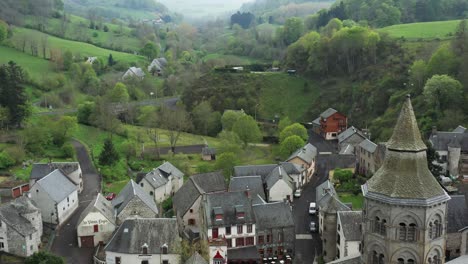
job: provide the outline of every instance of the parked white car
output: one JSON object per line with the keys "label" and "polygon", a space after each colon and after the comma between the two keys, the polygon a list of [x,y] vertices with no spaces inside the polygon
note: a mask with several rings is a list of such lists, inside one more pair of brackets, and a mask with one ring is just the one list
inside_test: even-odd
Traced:
{"label": "parked white car", "polygon": [[313,221],[311,221],[309,225],[310,232],[316,232],[317,230],[316,223]]}
{"label": "parked white car", "polygon": [[294,196],[295,198],[299,198],[301,195],[301,189],[296,189],[295,193],[294,191]]}
{"label": "parked white car", "polygon": [[309,205],[309,214],[315,215],[316,213],[316,204],[315,202],[311,202]]}

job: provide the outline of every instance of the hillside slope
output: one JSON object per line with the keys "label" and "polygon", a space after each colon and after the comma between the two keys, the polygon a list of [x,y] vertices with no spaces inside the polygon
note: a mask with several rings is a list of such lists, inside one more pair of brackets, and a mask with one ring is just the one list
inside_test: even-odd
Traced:
{"label": "hillside slope", "polygon": [[388,33],[390,36],[398,38],[403,37],[408,40],[433,39],[444,39],[451,38],[454,34],[458,25],[461,20],[452,20],[448,21],[440,21],[428,22],[414,23],[394,25],[387,27],[382,28],[378,31]]}

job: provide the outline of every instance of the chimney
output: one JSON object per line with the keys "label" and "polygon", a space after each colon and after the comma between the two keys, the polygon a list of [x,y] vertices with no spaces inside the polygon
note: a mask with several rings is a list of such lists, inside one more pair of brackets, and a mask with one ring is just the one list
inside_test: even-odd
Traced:
{"label": "chimney", "polygon": [[279,178],[282,179],[282,174],[281,167],[278,167],[279,173]]}
{"label": "chimney", "polygon": [[248,199],[249,198],[250,200],[251,196],[251,193],[249,187],[250,186],[246,186],[246,190],[245,193]]}

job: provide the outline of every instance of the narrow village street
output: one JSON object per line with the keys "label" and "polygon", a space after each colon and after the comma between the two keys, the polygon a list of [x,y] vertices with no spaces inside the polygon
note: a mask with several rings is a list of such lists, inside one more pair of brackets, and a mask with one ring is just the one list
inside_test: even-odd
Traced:
{"label": "narrow village street", "polygon": [[92,256],[94,252],[94,248],[78,248],[76,226],[81,213],[96,196],[100,189],[100,179],[92,163],[84,145],[74,139],[72,143],[76,151],[77,157],[80,164],[83,174],[84,187],[82,192],[79,196],[79,207],[74,213],[56,232],[56,236],[51,249],[54,254],[64,257],[67,264],[85,264],[92,263]]}

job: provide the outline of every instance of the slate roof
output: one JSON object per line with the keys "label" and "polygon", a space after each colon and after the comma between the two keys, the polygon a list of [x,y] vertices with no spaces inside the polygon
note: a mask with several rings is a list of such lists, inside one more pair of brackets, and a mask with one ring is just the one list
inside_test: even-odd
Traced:
{"label": "slate roof", "polygon": [[303,147],[297,150],[287,159],[288,161],[293,159],[293,158],[297,157],[310,164],[312,161],[317,155],[317,148],[311,144],[309,143]]}
{"label": "slate roof", "polygon": [[459,146],[463,150],[468,150],[468,133],[466,132],[462,133],[456,132],[449,132],[437,131],[433,133],[432,133],[429,139],[430,142],[434,149],[438,151],[447,151],[449,145],[455,145]]}
{"label": "slate roof", "polygon": [[328,108],[328,109],[321,113],[320,116],[321,118],[325,119],[338,112],[338,111],[332,108]]}
{"label": "slate roof", "polygon": [[383,164],[367,182],[363,187],[364,195],[368,197],[368,192],[391,198],[409,199],[413,199],[417,201],[443,196],[447,199],[449,197],[431,173],[428,168],[426,156],[426,147],[423,142],[417,124],[409,96],[404,103],[392,136],[388,142],[387,147],[388,149]]}
{"label": "slate roof", "polygon": [[152,188],[156,189],[167,184],[169,180],[168,181],[169,176],[173,175],[172,176],[177,179],[182,179],[184,175],[183,173],[169,162],[165,162],[159,166],[143,176],[141,174],[137,175],[136,182],[140,183],[143,178],[150,184]]}
{"label": "slate roof", "polygon": [[114,209],[111,202],[106,199],[102,194],[98,193],[96,199],[87,206],[80,215],[80,216],[77,222],[77,226],[82,222],[89,213],[95,210],[99,212],[108,220],[113,224],[116,224],[115,220]]}
{"label": "slate roof", "polygon": [[294,220],[292,212],[290,205],[289,205],[284,202],[278,202],[274,203],[270,203],[258,205],[253,205],[253,211],[255,216],[256,222],[256,228],[260,230],[266,230],[274,228],[290,227],[294,227]]}
{"label": "slate roof", "polygon": [[79,169],[79,165],[80,166],[78,162],[53,162],[51,163],[35,163],[32,165],[32,169],[30,175],[30,179],[34,179],[37,180],[42,178],[49,174],[53,171],[57,169],[60,169],[66,176],[74,172]]}
{"label": "slate roof", "polygon": [[208,262],[197,252],[195,252],[190,258],[186,260],[185,264],[208,264]]}
{"label": "slate roof", "polygon": [[177,254],[180,243],[178,228],[176,219],[168,218],[150,218],[144,219],[138,218],[136,219],[129,219],[125,220],[108,243],[104,250],[107,252],[112,252],[128,254],[142,254],[142,246],[146,244],[148,247],[148,254],[157,254],[162,253],[161,248],[167,244],[168,254]]}
{"label": "slate roof", "polygon": [[336,192],[332,183],[328,180],[327,180],[323,182],[323,183],[316,187],[316,197],[315,201],[318,203],[329,193],[336,194]]}
{"label": "slate roof", "polygon": [[261,258],[256,246],[248,246],[250,247],[233,248],[229,248],[227,251],[227,258],[230,260],[260,260]]}
{"label": "slate roof", "polygon": [[317,118],[312,121],[313,125],[320,125],[320,117]]}
{"label": "slate roof", "polygon": [[216,150],[215,148],[205,147],[202,150],[202,155],[214,155],[216,154]]}
{"label": "slate roof", "polygon": [[339,211],[338,213],[338,217],[340,224],[341,222],[341,227],[343,231],[344,237],[346,241],[360,241],[361,239],[361,235],[362,235],[360,226],[362,222],[362,211]]}
{"label": "slate roof", "polygon": [[144,77],[145,75],[145,74],[141,68],[134,67],[130,67],[124,75],[124,77],[128,76],[128,75],[140,77]]}
{"label": "slate roof", "polygon": [[333,262],[328,262],[328,264],[361,264],[361,256],[349,256],[347,257],[332,261]]}
{"label": "slate roof", "polygon": [[289,175],[294,174],[299,174],[306,170],[306,168],[300,165],[294,163],[288,162],[280,162],[280,164]]}
{"label": "slate roof", "polygon": [[166,66],[167,62],[168,61],[164,58],[163,57],[155,59],[154,59],[148,67],[148,71],[152,71],[151,70],[153,67],[160,71]]}
{"label": "slate roof", "polygon": [[29,198],[23,196],[0,206],[0,219],[6,223],[10,227],[15,230],[20,234],[25,237],[38,231],[29,221],[20,214],[32,212],[37,212],[38,210]]}
{"label": "slate roof", "polygon": [[459,133],[465,133],[467,129],[464,127],[460,125],[459,126],[452,131],[452,132]]}
{"label": "slate roof", "polygon": [[350,211],[351,209],[339,200],[338,196],[336,194],[332,194],[330,193],[321,199],[320,203],[321,205],[321,210],[328,213],[335,213],[341,211]]}
{"label": "slate roof", "polygon": [[184,175],[180,170],[169,162],[168,163],[167,161],[155,169],[159,170],[161,173],[165,173],[169,175],[173,175],[175,178],[182,179]]}
{"label": "slate roof", "polygon": [[359,148],[360,147],[371,153],[374,153],[377,148],[377,144],[374,143],[368,139],[365,139],[359,144]]}
{"label": "slate roof", "polygon": [[260,195],[260,196],[264,201],[266,198],[265,193],[261,176],[242,176],[240,177],[233,177],[230,182],[229,189],[229,191],[246,191],[248,188],[253,196]]}
{"label": "slate roof", "polygon": [[267,175],[266,180],[266,185],[267,189],[271,189],[279,180],[284,180],[289,187],[293,190],[294,188],[294,182],[291,177],[287,174],[282,165],[276,167]]}
{"label": "slate roof", "polygon": [[152,211],[158,214],[158,209],[155,203],[153,198],[148,194],[137,184],[131,179],[112,202],[113,207],[117,210],[118,215],[135,196],[141,199]]}
{"label": "slate roof", "polygon": [[339,153],[341,155],[352,155],[354,152],[354,146],[351,144],[347,144],[343,147],[342,147]]}
{"label": "slate roof", "polygon": [[46,176],[37,181],[33,186],[37,184],[39,186],[49,195],[51,199],[58,203],[62,201],[75,191],[77,191],[77,187],[68,177],[63,174],[61,170],[57,169],[52,172]]}
{"label": "slate roof", "polygon": [[464,228],[468,226],[468,204],[465,195],[453,195],[448,202],[448,210],[447,219],[448,217],[447,232],[450,233],[455,233]]}
{"label": "slate roof", "polygon": [[199,174],[189,177],[188,181],[184,183],[180,189],[176,192],[173,198],[173,204],[176,211],[182,215],[186,213],[198,198],[201,194],[214,192],[225,191],[226,189],[226,185],[224,177],[220,172],[213,172],[211,173]]}
{"label": "slate roof", "polygon": [[279,166],[276,164],[266,164],[264,165],[255,165],[235,166],[234,169],[234,177],[241,176],[261,176],[264,181],[266,177],[276,166]]}
{"label": "slate roof", "polygon": [[[204,209],[205,219],[207,220],[206,227],[227,226],[234,226],[232,225],[251,223],[255,222],[254,216],[252,210],[251,203],[251,199],[243,192],[226,192],[205,194]],[[238,219],[236,215],[236,206],[242,206],[244,211],[244,218]],[[223,215],[223,220],[215,220],[215,210],[221,210]]]}
{"label": "slate roof", "polygon": [[362,132],[358,130],[358,129],[353,126],[350,127],[344,131],[342,133],[338,134],[337,139],[338,137],[338,142],[340,143],[344,141],[353,135],[356,134],[360,136],[364,139],[365,139],[365,137],[362,133]]}

